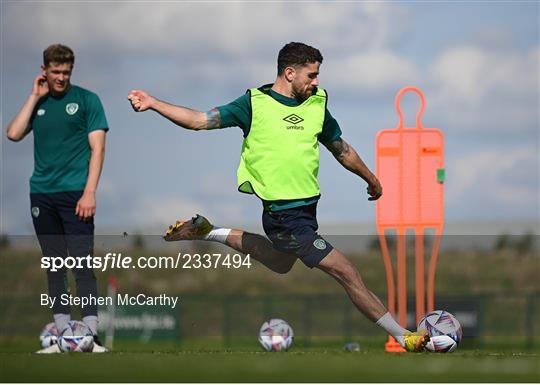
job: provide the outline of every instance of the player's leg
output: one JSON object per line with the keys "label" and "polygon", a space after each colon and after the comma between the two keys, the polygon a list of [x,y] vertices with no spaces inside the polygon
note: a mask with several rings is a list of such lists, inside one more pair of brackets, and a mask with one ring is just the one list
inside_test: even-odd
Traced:
{"label": "player's leg", "polygon": [[407,349],[418,350],[424,347],[420,344],[425,344],[423,336],[409,336],[410,332],[403,328],[393,319],[379,299],[370,291],[365,286],[358,271],[350,261],[317,233],[318,227],[316,216],[317,203],[314,204],[275,212],[264,212],[263,217],[263,225],[266,233],[278,250],[296,254],[309,268],[318,267],[330,274],[342,284],[355,306],[370,319],[399,340],[402,345],[407,345]]}
{"label": "player's leg", "polygon": [[390,314],[378,297],[365,286],[358,270],[341,252],[334,248],[325,258],[321,260],[317,267],[327,273],[338,281],[343,286],[354,305],[369,319],[384,329],[409,351],[422,351],[429,338],[425,335],[421,333],[412,333],[398,324]]}
{"label": "player's leg", "polygon": [[[75,214],[76,205],[83,192],[64,192],[58,193],[56,197],[58,210],[63,222],[66,241],[70,256],[74,257],[78,260],[90,256],[91,259],[93,255],[94,237],[94,224],[93,217],[85,221],[78,218]],[[97,281],[92,268],[87,265],[87,260],[83,260],[84,262],[77,267],[72,269],[77,291],[77,296],[89,298],[98,296],[97,289]],[[91,304],[81,308],[82,321],[87,324],[94,336],[95,343],[94,351],[98,352],[107,351],[101,345],[98,338],[98,320],[97,305]]]}
{"label": "player's leg", "polygon": [[240,230],[233,229],[227,238],[226,243],[229,246],[243,253],[248,254],[261,263],[276,273],[284,274],[290,271],[298,258],[296,255],[277,250],[271,242],[265,237],[261,235],[247,232]]}
{"label": "player's leg", "polygon": [[[67,256],[67,250],[61,218],[56,210],[49,194],[30,194],[32,222],[44,257],[51,258],[60,258],[65,259]],[[70,306],[61,303],[61,295],[68,293],[67,278],[67,269],[63,267],[56,269],[51,267],[47,271],[47,275],[48,291],[49,295],[54,301],[52,309],[56,328],[60,332],[66,328],[70,318]],[[38,353],[60,353],[59,347],[55,344],[45,349],[38,351]]]}
{"label": "player's leg", "polygon": [[169,227],[164,239],[168,241],[191,240],[199,240],[212,241],[222,243],[238,251],[246,254],[250,254],[250,257],[258,261],[273,271],[282,274],[287,273],[292,267],[298,258],[295,255],[289,254],[275,249],[273,245],[268,239],[261,235],[247,232],[237,229],[230,229],[213,226],[204,216],[197,215],[190,220],[184,221],[178,221]]}
{"label": "player's leg", "polygon": [[349,260],[340,252],[334,247],[329,253],[316,267],[327,273],[338,281],[343,286],[354,305],[369,319],[375,322],[388,312],[382,303],[365,285],[362,280],[359,272]]}

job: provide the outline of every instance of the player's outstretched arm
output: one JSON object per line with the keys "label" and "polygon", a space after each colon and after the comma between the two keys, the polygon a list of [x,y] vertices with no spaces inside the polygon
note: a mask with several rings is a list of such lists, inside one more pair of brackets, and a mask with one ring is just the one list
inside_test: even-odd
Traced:
{"label": "player's outstretched arm", "polygon": [[8,139],[16,142],[22,140],[30,131],[30,120],[32,116],[32,113],[40,98],[46,95],[49,91],[45,77],[43,75],[39,75],[34,79],[32,91],[28,98],[12,121],[9,124],[6,131]]}
{"label": "player's outstretched arm", "polygon": [[181,106],[173,105],[155,98],[144,91],[140,90],[133,90],[129,92],[128,97],[132,107],[136,112],[140,112],[148,110],[154,110],[177,125],[187,129],[198,130],[202,130],[210,128],[215,128],[215,116],[211,116],[213,110],[207,113],[198,111]]}
{"label": "player's outstretched arm", "polygon": [[329,145],[327,147],[339,163],[348,170],[363,178],[368,184],[367,192],[370,195],[369,200],[378,200],[382,195],[382,187],[377,177],[373,174],[362,160],[354,148],[340,137],[338,140],[334,141]]}

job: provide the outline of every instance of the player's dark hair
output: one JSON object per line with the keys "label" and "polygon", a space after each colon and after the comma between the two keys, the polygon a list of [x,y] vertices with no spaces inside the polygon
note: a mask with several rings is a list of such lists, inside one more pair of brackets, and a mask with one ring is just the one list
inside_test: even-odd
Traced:
{"label": "player's dark hair", "polygon": [[43,53],[43,62],[46,67],[51,63],[55,63],[62,64],[67,63],[74,64],[75,58],[73,51],[68,47],[64,45],[60,44],[53,44],[46,48]]}
{"label": "player's dark hair", "polygon": [[278,64],[277,68],[278,76],[283,74],[285,68],[289,66],[298,67],[302,66],[308,63],[313,63],[317,62],[322,63],[323,57],[319,50],[315,48],[299,42],[292,42],[287,44],[279,51],[278,58]]}

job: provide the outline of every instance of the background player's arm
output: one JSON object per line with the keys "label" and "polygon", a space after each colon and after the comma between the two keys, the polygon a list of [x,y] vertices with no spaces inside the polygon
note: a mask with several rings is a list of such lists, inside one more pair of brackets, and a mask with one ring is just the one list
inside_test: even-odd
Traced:
{"label": "background player's arm", "polygon": [[196,130],[201,130],[220,127],[220,117],[217,109],[213,109],[208,112],[201,112],[188,108],[171,104],[157,99],[145,92],[140,90],[133,90],[128,95],[128,99],[131,103],[133,109],[137,112],[145,111],[150,109],[155,111],[169,120],[178,125],[187,129]]}
{"label": "background player's arm", "polygon": [[379,199],[382,195],[382,186],[377,178],[369,169],[352,146],[342,139],[340,138],[328,144],[327,147],[331,152],[339,163],[348,170],[359,176],[369,184],[367,190],[370,197],[367,199],[372,200]]}
{"label": "background player's arm", "polygon": [[96,201],[95,196],[103,164],[105,153],[105,139],[106,131],[99,129],[89,133],[88,138],[91,151],[91,155],[89,163],[89,172],[85,188],[82,196],[77,203],[75,213],[80,219],[85,220],[95,215],[96,207]]}
{"label": "background player's arm", "polygon": [[40,98],[46,95],[49,91],[45,76],[39,75],[34,80],[32,92],[17,114],[7,127],[7,135],[8,139],[16,142],[22,140],[30,131],[30,121],[34,109]]}

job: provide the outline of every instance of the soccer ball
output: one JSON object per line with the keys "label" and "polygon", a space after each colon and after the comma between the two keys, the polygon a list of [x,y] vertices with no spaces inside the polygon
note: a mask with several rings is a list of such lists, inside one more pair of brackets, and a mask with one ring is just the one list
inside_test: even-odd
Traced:
{"label": "soccer ball", "polygon": [[259,341],[262,347],[267,351],[285,351],[289,349],[292,344],[294,337],[293,331],[290,325],[284,320],[276,318],[273,318],[264,322],[260,329],[259,336]]}
{"label": "soccer ball", "polygon": [[80,321],[69,321],[67,327],[62,332],[58,338],[58,344],[61,351],[66,352],[91,352],[93,348],[94,342],[92,332],[86,324]]}
{"label": "soccer ball", "polygon": [[54,322],[52,322],[45,325],[40,334],[40,344],[42,348],[46,348],[51,346],[57,343],[58,333],[58,331]]}
{"label": "soccer ball", "polygon": [[430,341],[427,343],[426,348],[428,351],[440,353],[448,353],[454,351],[460,343],[462,336],[462,328],[458,320],[450,313],[443,310],[436,310],[425,315],[420,321],[418,326],[418,330],[426,329],[430,337]]}

